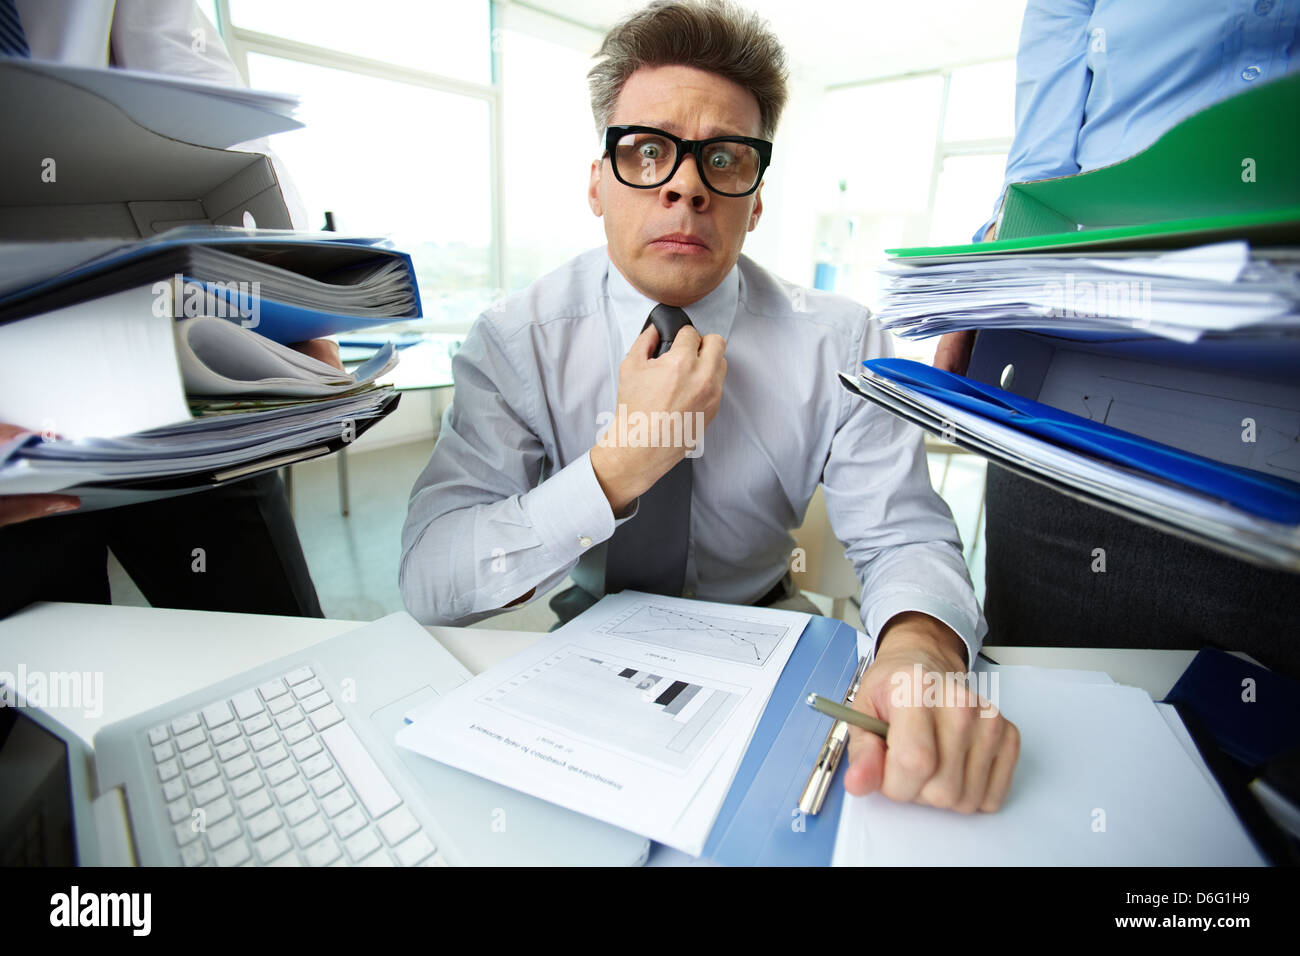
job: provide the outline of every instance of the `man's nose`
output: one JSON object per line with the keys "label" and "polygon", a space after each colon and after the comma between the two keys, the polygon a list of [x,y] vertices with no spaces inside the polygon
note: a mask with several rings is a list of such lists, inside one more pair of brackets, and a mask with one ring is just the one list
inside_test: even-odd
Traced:
{"label": "man's nose", "polygon": [[682,160],[672,178],[661,187],[661,195],[666,205],[684,201],[689,203],[694,210],[702,211],[708,207],[710,200],[710,192],[701,177],[694,155],[688,154]]}

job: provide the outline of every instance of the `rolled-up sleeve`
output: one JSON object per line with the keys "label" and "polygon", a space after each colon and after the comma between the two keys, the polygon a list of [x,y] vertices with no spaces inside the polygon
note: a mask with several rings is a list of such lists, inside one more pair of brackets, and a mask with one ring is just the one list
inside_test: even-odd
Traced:
{"label": "rolled-up sleeve", "polygon": [[[823,473],[823,491],[832,528],[844,547],[861,583],[861,619],[873,649],[889,619],[905,611],[921,611],[945,623],[964,640],[972,663],[987,630],[962,553],[959,535],[946,503],[932,490],[921,430],[881,407],[842,390],[839,423]],[[891,342],[875,321],[865,318],[863,332],[849,361],[858,370],[862,359],[893,355]]]}
{"label": "rolled-up sleeve", "polygon": [[584,551],[610,537],[617,523],[586,453],[541,480],[549,459],[534,424],[545,401],[541,382],[521,379],[520,370],[529,366],[512,358],[488,320],[479,318],[453,362],[455,392],[430,461],[415,483],[403,532],[399,580],[402,597],[410,613],[425,624],[465,625],[492,615],[535,587],[534,599],[561,582]]}

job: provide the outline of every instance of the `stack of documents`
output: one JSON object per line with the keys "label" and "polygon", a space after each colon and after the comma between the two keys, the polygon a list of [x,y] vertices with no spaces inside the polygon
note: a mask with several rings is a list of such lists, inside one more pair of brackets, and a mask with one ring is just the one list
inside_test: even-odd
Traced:
{"label": "stack of documents", "polygon": [[1144,690],[1114,684],[1107,675],[1093,672],[980,664],[979,669],[999,710],[1021,730],[1021,749],[1011,788],[999,812],[967,816],[915,804],[896,803],[878,794],[844,798],[834,856],[835,865],[908,866],[1072,866],[1247,866],[1266,862],[1241,825],[1171,705],[1153,703]]}
{"label": "stack of documents", "polygon": [[1252,560],[1300,570],[1300,484],[1197,456],[952,373],[899,358],[864,361],[865,371],[856,379],[840,374],[843,386],[944,438],[1019,473],[1043,481],[1064,492],[1172,533],[1215,542],[1224,550]]}
{"label": "stack of documents", "polygon": [[802,613],[706,603],[630,592],[611,595],[537,644],[411,713],[396,742],[420,754],[653,839],[693,855],[701,854],[764,709],[810,617]]}
{"label": "stack of documents", "polygon": [[876,317],[886,329],[910,338],[923,338],[963,329],[1037,329],[1055,333],[1088,332],[1155,335],[1186,342],[1221,333],[1300,337],[1300,255],[1293,249],[1251,250],[1247,242],[1237,240],[1159,254],[1140,252],[1062,255],[1046,253],[897,257],[881,270],[881,307]]}

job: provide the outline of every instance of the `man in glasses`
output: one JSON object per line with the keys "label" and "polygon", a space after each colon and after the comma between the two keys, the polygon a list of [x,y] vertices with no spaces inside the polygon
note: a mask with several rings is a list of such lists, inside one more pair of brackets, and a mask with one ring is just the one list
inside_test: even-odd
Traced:
{"label": "man in glasses", "polygon": [[985,631],[949,510],[931,489],[920,431],[840,388],[835,373],[891,351],[888,340],[861,305],[782,282],[740,253],[762,214],[762,180],[786,94],[785,52],[760,20],[721,0],[669,1],[637,11],[609,32],[589,79],[602,152],[591,165],[588,204],[604,222],[608,245],[578,257],[478,320],[455,360],[456,393],[430,462],[416,482],[404,531],[400,587],[409,610],[421,621],[464,625],[533,599],[571,577],[575,584],[550,602],[563,622],[604,595],[626,589],[732,603],[816,610],[793,586],[789,568],[793,537],[820,483],[832,523],[862,581],[862,620],[875,652],[854,706],[891,722],[889,743],[854,732],[847,787],[969,812],[997,809],[1007,792],[1018,752],[1018,731],[1000,715],[979,720],[980,699],[940,693],[949,706],[924,706],[920,688],[899,696],[919,668],[957,686]]}

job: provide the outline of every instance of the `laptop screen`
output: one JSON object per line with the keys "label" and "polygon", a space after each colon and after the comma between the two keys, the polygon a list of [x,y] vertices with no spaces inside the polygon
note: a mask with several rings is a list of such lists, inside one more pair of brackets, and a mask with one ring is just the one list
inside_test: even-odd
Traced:
{"label": "laptop screen", "polygon": [[68,751],[65,742],[38,724],[20,706],[0,706],[0,779],[5,783],[0,789],[0,866],[68,866],[77,864]]}

